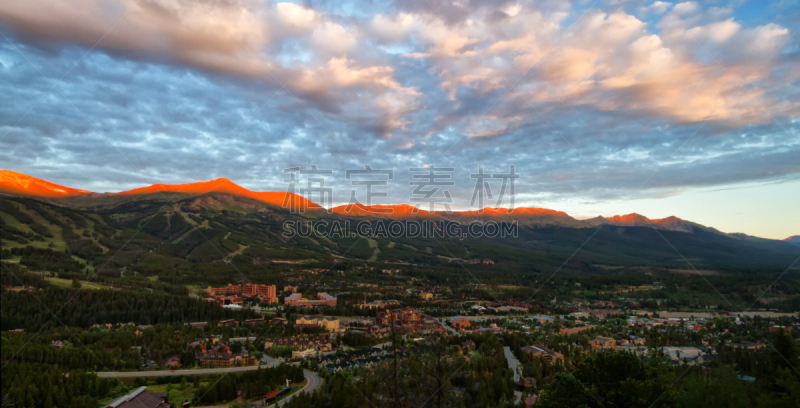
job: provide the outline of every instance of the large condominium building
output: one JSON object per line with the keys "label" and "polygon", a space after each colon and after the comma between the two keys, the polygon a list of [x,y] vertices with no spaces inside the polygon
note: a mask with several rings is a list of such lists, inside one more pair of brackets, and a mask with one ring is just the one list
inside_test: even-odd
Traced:
{"label": "large condominium building", "polygon": [[276,285],[250,284],[244,284],[242,293],[244,297],[258,296],[263,303],[277,303],[278,299],[276,295]]}
{"label": "large condominium building", "polygon": [[237,285],[229,284],[225,287],[214,287],[208,286],[206,290],[207,294],[210,296],[223,295],[227,293],[240,294],[242,290],[242,285]]}
{"label": "large condominium building", "polygon": [[208,286],[206,290],[207,294],[214,297],[227,294],[236,294],[246,298],[249,297],[258,296],[263,303],[277,303],[278,299],[276,295],[276,285],[249,284],[237,285],[229,284],[224,287],[214,287]]}
{"label": "large condominium building", "polygon": [[424,319],[421,313],[414,309],[407,307],[408,308],[388,310],[376,313],[376,324],[384,326],[396,325],[405,326],[414,326],[421,325],[425,323]]}

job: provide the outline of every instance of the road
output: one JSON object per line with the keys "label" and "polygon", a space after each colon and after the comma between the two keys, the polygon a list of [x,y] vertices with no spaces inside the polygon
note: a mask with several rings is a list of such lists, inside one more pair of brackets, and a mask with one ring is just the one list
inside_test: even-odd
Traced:
{"label": "road", "polygon": [[452,327],[443,322],[440,322],[441,325],[450,333],[456,336],[461,336],[461,333],[456,330]]}
{"label": "road", "polygon": [[504,353],[509,365],[513,372],[514,376],[514,382],[519,384],[520,378],[517,368],[520,364],[519,360],[514,356],[510,349],[507,345],[504,349]]}
{"label": "road", "polygon": [[217,374],[223,373],[240,372],[259,369],[259,366],[244,366],[242,367],[214,368],[183,370],[174,370],[168,371],[164,370],[148,371],[109,372],[97,372],[97,376],[103,378],[124,378],[147,377],[158,377],[167,376],[190,375]]}
{"label": "road", "polygon": [[[159,377],[166,376],[215,374],[241,372],[259,369],[259,366],[245,366],[243,367],[217,368],[164,371],[166,370],[150,371],[122,372],[97,372],[98,377],[109,378]],[[269,406],[276,407],[289,401],[296,395],[300,393],[311,393],[321,386],[322,380],[316,373],[303,369],[306,382],[305,386],[299,391]],[[260,367],[273,367],[280,364],[280,361],[271,358],[265,355],[262,360],[265,364]]]}
{"label": "road", "polygon": [[304,370],[304,374],[306,381],[306,385],[299,391],[279,401],[274,404],[268,406],[267,408],[274,407],[279,407],[283,405],[289,401],[295,396],[301,393],[310,393],[314,391],[319,388],[322,383],[321,378],[317,374],[313,372],[308,370]]}

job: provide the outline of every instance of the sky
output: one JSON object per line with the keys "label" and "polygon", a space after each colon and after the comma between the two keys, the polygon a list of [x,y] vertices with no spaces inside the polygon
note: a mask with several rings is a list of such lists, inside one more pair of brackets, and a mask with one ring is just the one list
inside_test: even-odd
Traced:
{"label": "sky", "polygon": [[[176,184],[224,177],[255,191],[286,191],[284,168],[331,169],[324,182],[333,189],[333,204],[348,203],[352,189],[365,202],[364,186],[353,186],[345,170],[370,168],[395,171],[372,204],[410,203],[415,196],[411,168],[450,168],[453,185],[440,187],[451,195],[453,210],[476,208],[471,201],[480,164],[489,175],[516,172],[515,205],[558,209],[578,218],[636,212],[654,219],[673,215],[722,230],[779,239],[800,233],[800,0],[671,2],[630,0],[584,1],[439,1],[433,0],[304,2],[180,0],[5,0],[0,3],[0,166],[70,187],[100,192],[120,191],[156,183]],[[497,200],[502,179],[487,180]],[[509,207],[508,190],[500,206]],[[498,205],[487,198],[484,206]]]}

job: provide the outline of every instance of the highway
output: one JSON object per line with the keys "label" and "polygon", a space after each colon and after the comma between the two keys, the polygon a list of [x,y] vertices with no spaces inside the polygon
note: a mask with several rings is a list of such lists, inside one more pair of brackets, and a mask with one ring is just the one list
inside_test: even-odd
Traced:
{"label": "highway", "polygon": [[317,374],[313,372],[308,370],[304,370],[304,375],[307,382],[305,386],[299,391],[271,405],[267,406],[267,408],[275,407],[279,407],[289,401],[295,396],[301,393],[310,393],[314,391],[319,388],[322,383],[321,378]]}
{"label": "highway", "polygon": [[259,366],[244,366],[242,367],[214,368],[183,370],[175,370],[137,371],[115,372],[97,372],[97,376],[103,378],[124,378],[147,377],[158,377],[167,376],[190,375],[217,374],[223,373],[240,372],[259,369]]}
{"label": "highway", "polygon": [[[97,377],[108,378],[124,378],[147,377],[177,376],[182,375],[202,375],[243,372],[257,369],[260,367],[272,367],[281,363],[265,355],[263,359],[264,364],[260,366],[252,366],[221,368],[214,368],[183,370],[170,370],[119,372],[97,372]],[[274,407],[279,406],[290,400],[296,395],[303,392],[310,393],[316,390],[322,384],[322,380],[316,373],[304,369],[304,376],[306,380],[305,386],[299,391],[269,406]]]}

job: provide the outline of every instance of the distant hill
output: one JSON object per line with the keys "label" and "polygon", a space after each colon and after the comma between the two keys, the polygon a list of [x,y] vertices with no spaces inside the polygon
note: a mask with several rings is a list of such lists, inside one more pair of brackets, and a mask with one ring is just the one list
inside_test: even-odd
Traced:
{"label": "distant hill", "polygon": [[800,246],[800,235],[793,235],[795,236],[791,236],[783,240],[783,241],[791,244]]}

